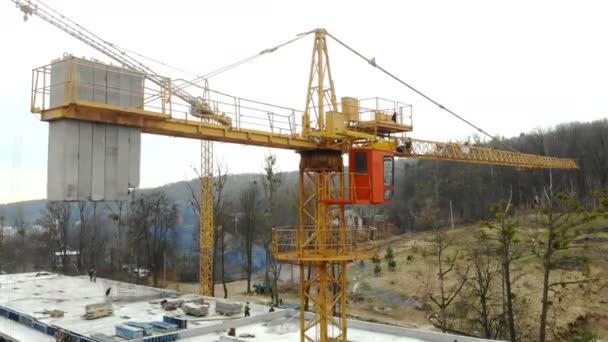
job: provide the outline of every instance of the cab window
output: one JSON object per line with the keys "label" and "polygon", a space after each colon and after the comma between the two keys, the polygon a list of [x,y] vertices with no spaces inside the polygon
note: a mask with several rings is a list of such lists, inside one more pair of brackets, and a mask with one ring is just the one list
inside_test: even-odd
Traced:
{"label": "cab window", "polygon": [[394,185],[393,172],[393,158],[391,157],[384,157],[384,186],[385,186],[389,187]]}

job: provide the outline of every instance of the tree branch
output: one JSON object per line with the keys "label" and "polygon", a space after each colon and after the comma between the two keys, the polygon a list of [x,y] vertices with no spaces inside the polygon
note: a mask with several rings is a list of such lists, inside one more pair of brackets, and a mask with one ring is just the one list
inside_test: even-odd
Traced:
{"label": "tree branch", "polygon": [[549,284],[549,288],[551,288],[557,286],[561,286],[563,287],[569,285],[580,284],[587,283],[591,283],[598,280],[598,278],[590,278],[588,279],[579,280],[571,281],[564,281],[551,283]]}

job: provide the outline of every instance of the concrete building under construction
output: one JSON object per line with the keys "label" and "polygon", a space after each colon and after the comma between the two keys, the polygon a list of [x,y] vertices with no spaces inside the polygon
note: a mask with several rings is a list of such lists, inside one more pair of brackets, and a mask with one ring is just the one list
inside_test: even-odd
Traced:
{"label": "concrete building under construction", "polygon": [[[266,305],[249,304],[251,317],[244,317],[243,311],[246,304],[188,294],[99,278],[93,283],[88,276],[69,277],[51,272],[0,275],[0,336],[6,340],[19,342],[48,341],[104,342],[113,341],[199,341],[293,341],[299,339],[299,310],[277,309],[272,313]],[[349,320],[349,341],[396,341],[463,342],[484,341],[480,339],[432,332],[353,320]],[[186,314],[183,305],[189,303],[201,303],[201,299],[209,305],[208,314],[202,317]],[[97,304],[108,306],[111,310],[98,317],[88,320],[86,308]],[[237,307],[236,312],[220,314],[217,304]],[[124,326],[135,337],[128,339],[121,330]]]}

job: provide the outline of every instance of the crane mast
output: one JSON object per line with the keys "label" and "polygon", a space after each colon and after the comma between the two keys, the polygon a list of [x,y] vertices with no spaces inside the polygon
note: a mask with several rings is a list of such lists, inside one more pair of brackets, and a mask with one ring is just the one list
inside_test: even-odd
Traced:
{"label": "crane mast", "polygon": [[199,293],[203,295],[212,296],[214,292],[213,275],[214,227],[214,209],[213,178],[213,142],[206,140],[201,140],[201,179],[200,210],[199,221],[200,227],[199,248],[200,252],[199,257],[199,264],[200,268],[199,277]]}
{"label": "crane mast", "polygon": [[[214,276],[213,272],[214,250],[214,198],[213,157],[213,142],[208,140],[201,140],[201,177],[200,182],[201,182],[199,226],[200,227],[199,240],[199,293],[203,295],[210,296],[214,296]],[[202,98],[207,102],[210,98],[207,79],[205,80],[205,91]],[[201,122],[209,123],[210,119],[201,118]]]}
{"label": "crane mast", "polygon": [[[202,97],[194,97],[134,59],[100,38],[46,6],[33,6],[30,1],[11,0],[27,15],[36,15],[101,52],[130,69],[141,72],[161,89],[161,102],[172,104],[172,95],[188,103],[191,114],[200,119],[179,118],[162,109],[120,107],[78,99],[77,91],[67,92],[65,102],[55,106],[45,104],[44,99],[51,88],[47,82],[48,66],[33,71],[32,111],[40,114],[42,121],[75,120],[135,127],[146,133],[201,140],[200,246],[200,294],[213,295],[213,244],[214,240],[213,185],[213,141],[294,150],[300,154],[299,177],[299,217],[296,227],[273,228],[271,248],[276,260],[298,265],[300,270],[300,341],[347,341],[347,265],[352,262],[371,258],[375,252],[375,229],[371,227],[351,227],[345,221],[345,206],[358,204],[373,205],[389,203],[394,192],[394,157],[401,157],[481,164],[500,165],[529,169],[536,168],[578,170],[575,160],[533,155],[464,144],[434,142],[410,138],[406,134],[412,131],[412,126],[396,108],[386,111],[376,108],[366,112],[372,116],[365,119],[358,99],[345,97],[338,103],[329,60],[327,37],[335,38],[322,29],[314,29],[314,40],[306,100],[299,127],[288,115],[286,130],[276,129],[276,124],[270,117],[275,114],[267,111],[269,126],[243,127],[240,100],[234,97],[234,108],[230,118],[221,113],[216,104],[212,109],[207,86]],[[349,168],[344,167],[343,155],[349,155]],[[306,311],[307,303],[314,307],[312,314]]]}

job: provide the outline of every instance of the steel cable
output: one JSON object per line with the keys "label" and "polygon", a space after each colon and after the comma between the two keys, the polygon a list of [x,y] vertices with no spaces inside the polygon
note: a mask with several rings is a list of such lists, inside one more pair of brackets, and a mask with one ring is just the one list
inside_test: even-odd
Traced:
{"label": "steel cable", "polygon": [[476,130],[507,148],[515,152],[520,152],[499,139],[468,120],[449,109],[430,97],[393,74],[377,64],[374,58],[369,59],[359,52],[329,33],[326,34],[345,48],[366,61],[367,62],[387,75],[416,93],[425,99],[436,105],[441,109],[447,112],[465,123]]}

